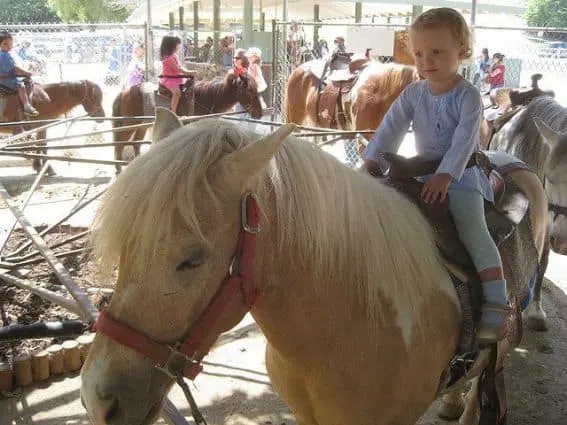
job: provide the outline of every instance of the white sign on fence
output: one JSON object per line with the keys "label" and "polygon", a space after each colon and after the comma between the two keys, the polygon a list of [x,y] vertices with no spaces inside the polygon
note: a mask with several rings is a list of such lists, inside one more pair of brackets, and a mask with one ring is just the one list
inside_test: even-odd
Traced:
{"label": "white sign on fence", "polygon": [[373,56],[393,56],[394,46],[394,30],[389,28],[376,28],[354,27],[347,27],[346,44],[348,51],[357,53],[360,52],[364,53],[367,48],[371,48]]}

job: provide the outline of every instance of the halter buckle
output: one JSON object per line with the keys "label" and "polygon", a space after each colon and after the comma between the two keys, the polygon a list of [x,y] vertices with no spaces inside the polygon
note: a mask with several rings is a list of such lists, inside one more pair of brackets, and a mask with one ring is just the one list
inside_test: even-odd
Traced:
{"label": "halter buckle", "polygon": [[243,230],[247,233],[252,234],[257,234],[260,232],[261,228],[259,224],[252,226],[248,223],[248,199],[251,198],[255,202],[257,202],[255,195],[248,191],[243,198],[241,204],[241,222]]}
{"label": "halter buckle", "polygon": [[168,357],[166,361],[162,363],[156,364],[155,367],[163,372],[171,378],[176,379],[179,375],[183,376],[188,363],[197,363],[194,359],[194,355],[191,357],[178,350],[179,344],[174,345],[176,346],[166,345],[170,352]]}

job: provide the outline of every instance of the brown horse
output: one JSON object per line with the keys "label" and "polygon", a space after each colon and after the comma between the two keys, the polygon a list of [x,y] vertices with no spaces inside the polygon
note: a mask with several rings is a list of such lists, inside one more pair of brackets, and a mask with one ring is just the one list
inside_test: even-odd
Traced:
{"label": "brown horse", "polygon": [[[85,111],[92,117],[105,117],[102,102],[103,93],[101,89],[96,83],[86,80],[74,82],[65,82],[48,84],[43,86],[34,86],[31,98],[34,106],[40,114],[34,120],[46,120],[58,118],[78,105],[82,105]],[[1,118],[3,122],[16,122],[24,120],[21,104],[17,94],[4,95],[5,103]],[[30,122],[29,124],[1,127],[0,131],[15,134],[41,126],[41,123]],[[36,157],[33,161],[33,169],[39,172],[45,161]],[[46,137],[46,130],[37,131],[37,139],[43,141]],[[41,148],[36,153],[47,154],[47,148]],[[43,99],[42,90],[48,95],[50,99]],[[47,146],[44,141],[38,145]]]}
{"label": "brown horse", "polygon": [[[254,79],[245,76],[239,77],[229,71],[224,78],[210,81],[197,81],[193,87],[194,95],[194,115],[201,115],[228,112],[239,102],[247,113],[253,118],[258,119],[262,117],[262,108]],[[113,116],[124,117],[135,116],[154,115],[156,103],[154,97],[155,84],[145,83],[140,86],[134,86],[121,92],[113,102]],[[128,130],[115,133],[115,141],[142,140],[145,136],[146,128],[135,130]],[[112,122],[117,127],[138,124],[141,122],[126,119]],[[115,146],[115,160],[121,160],[124,145]],[[183,104],[185,98],[188,102],[192,97],[181,97],[178,112],[191,109]],[[140,154],[140,145],[133,145],[135,157]],[[117,165],[116,170],[118,174],[121,170],[121,166]]]}
{"label": "brown horse", "polygon": [[[341,95],[342,108],[346,115],[346,127],[342,130],[364,130],[377,128],[390,106],[408,84],[419,79],[416,70],[413,66],[395,64],[391,63],[387,64],[371,61],[359,74],[357,80],[350,91]],[[285,107],[286,121],[291,123],[312,125],[322,127],[343,127],[330,125],[331,121],[328,116],[328,111],[318,106],[318,88],[320,80],[314,70],[317,66],[314,61],[310,61],[295,69],[289,77],[286,88]],[[369,137],[372,135],[366,132],[365,136]]]}

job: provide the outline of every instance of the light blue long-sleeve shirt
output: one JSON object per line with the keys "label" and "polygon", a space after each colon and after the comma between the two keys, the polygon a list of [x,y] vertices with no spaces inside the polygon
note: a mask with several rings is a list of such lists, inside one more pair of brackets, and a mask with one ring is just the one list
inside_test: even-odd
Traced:
{"label": "light blue long-sleeve shirt", "polygon": [[366,149],[363,157],[382,163],[379,157],[380,152],[396,153],[413,120],[416,152],[419,156],[427,160],[442,159],[436,173],[448,173],[454,178],[450,188],[468,188],[478,190],[486,200],[493,201],[493,193],[487,177],[482,170],[477,167],[466,168],[466,164],[474,151],[480,148],[479,130],[481,122],[483,109],[480,94],[476,88],[463,78],[451,91],[436,95],[432,93],[428,81],[422,80],[408,85],[390,108]]}

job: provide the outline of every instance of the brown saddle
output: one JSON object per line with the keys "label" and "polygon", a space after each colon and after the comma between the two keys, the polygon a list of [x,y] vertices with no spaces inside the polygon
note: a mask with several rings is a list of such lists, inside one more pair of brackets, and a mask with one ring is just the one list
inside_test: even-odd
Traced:
{"label": "brown saddle", "polygon": [[369,59],[365,57],[352,60],[352,53],[336,53],[321,67],[322,62],[317,66],[311,66],[310,71],[318,78],[318,88],[316,108],[317,120],[317,125],[327,128],[348,128],[348,115],[343,106],[343,95],[349,93],[352,88],[355,84],[361,71],[368,65]]}
{"label": "brown saddle", "polygon": [[[50,100],[49,96],[43,89],[41,85],[34,82],[26,77],[23,81],[26,91],[31,102],[33,103],[34,99],[40,102],[46,102]],[[12,89],[5,86],[0,85],[0,96],[13,96],[18,94],[18,89]],[[33,91],[35,87],[37,90]],[[33,98],[37,97],[37,99]]]}

